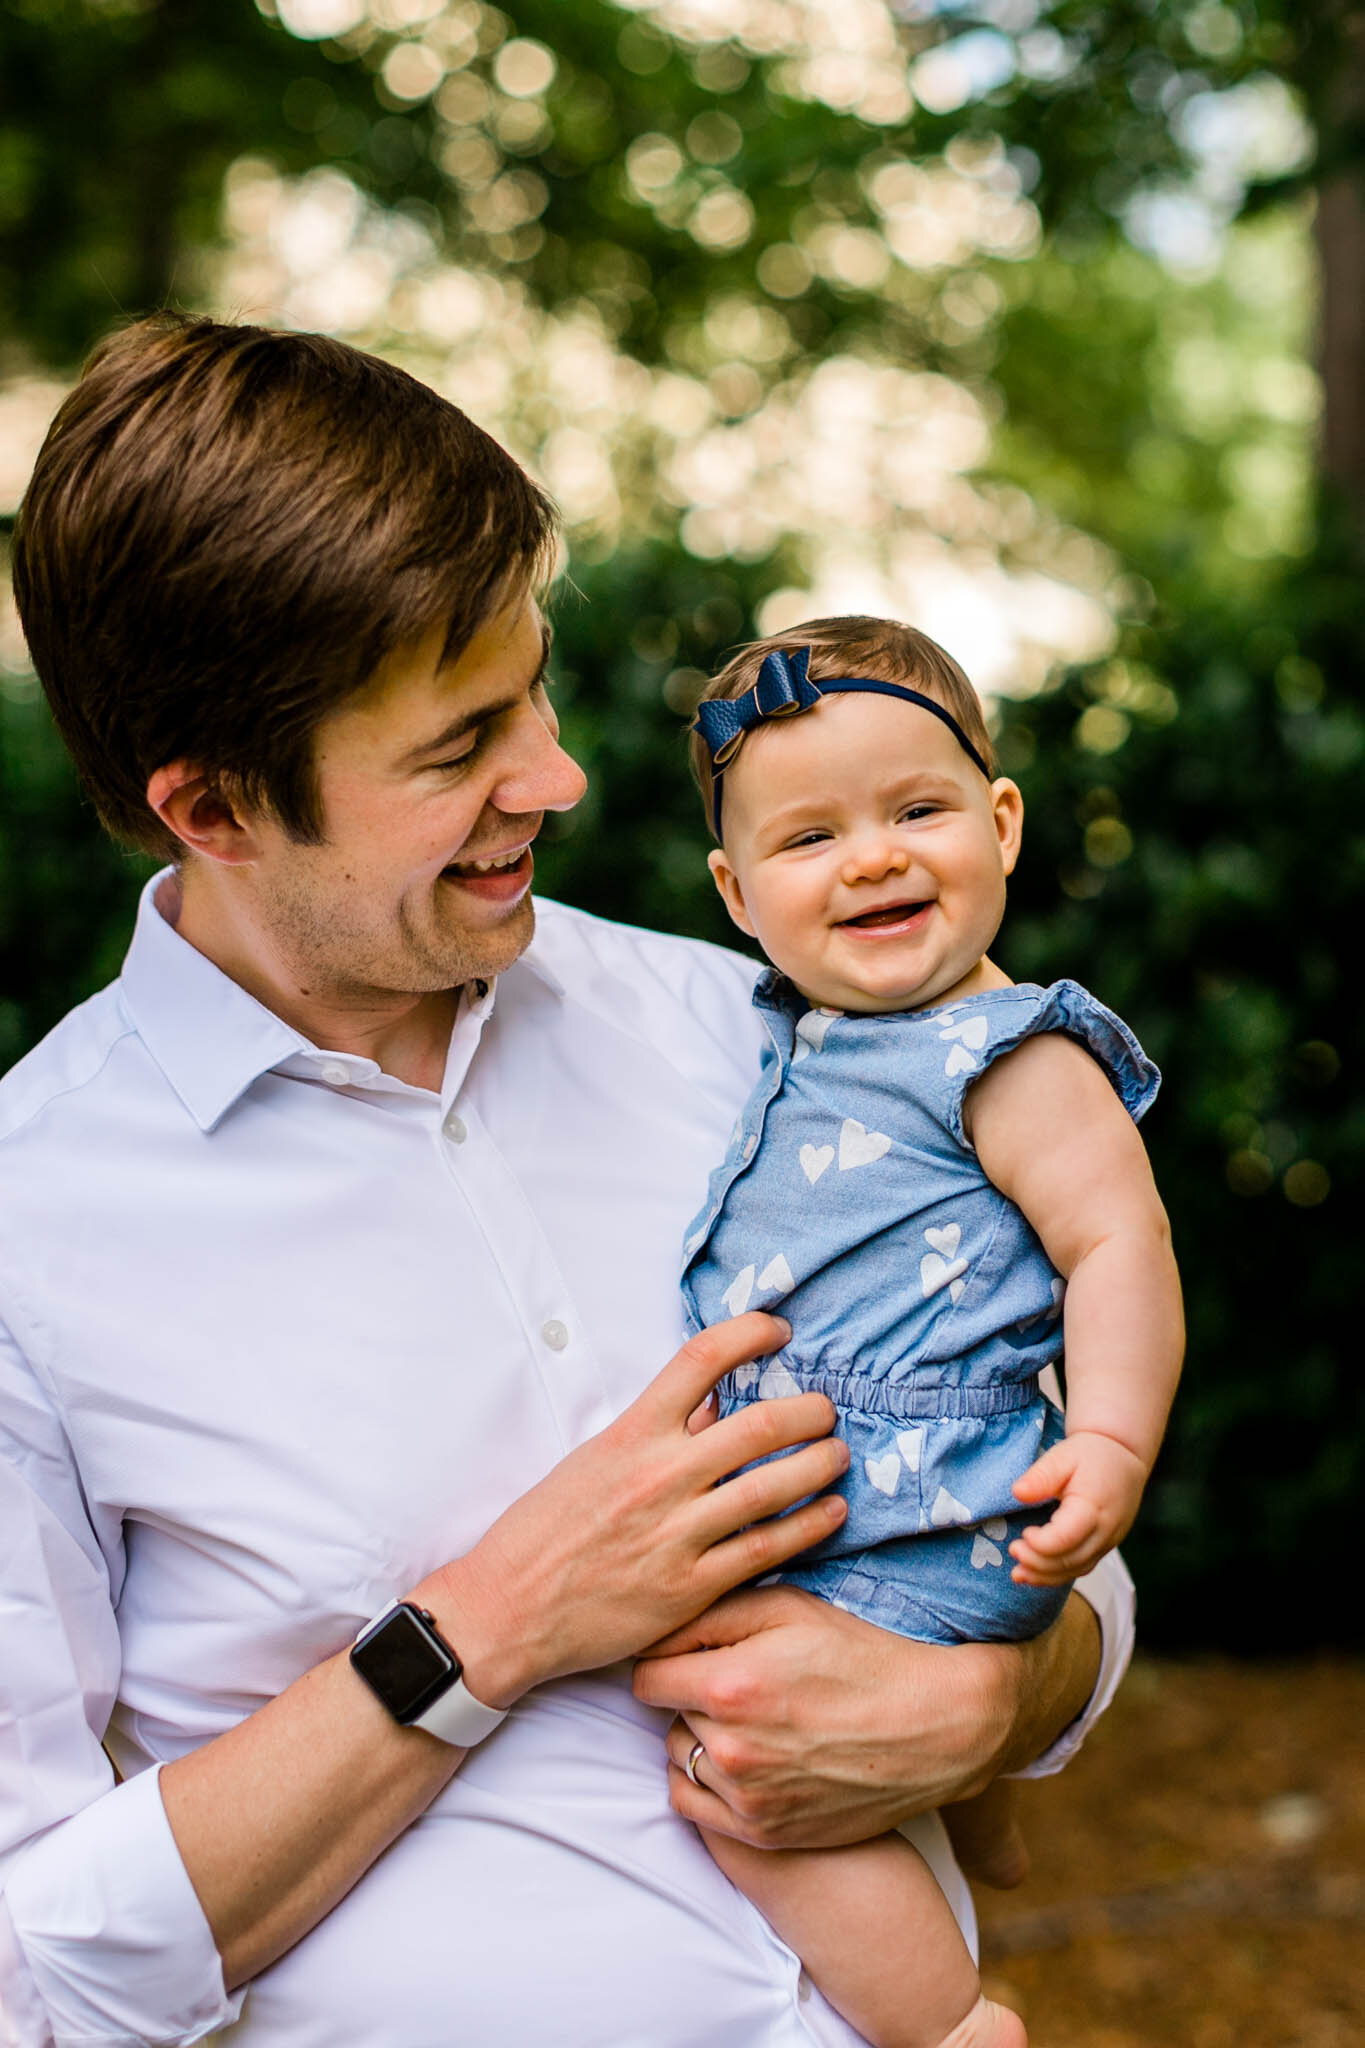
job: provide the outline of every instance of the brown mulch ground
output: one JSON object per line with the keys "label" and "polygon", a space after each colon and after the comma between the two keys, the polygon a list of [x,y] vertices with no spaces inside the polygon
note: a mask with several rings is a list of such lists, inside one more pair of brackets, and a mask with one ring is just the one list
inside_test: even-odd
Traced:
{"label": "brown mulch ground", "polygon": [[1034,1861],[1034,1876],[1016,1893],[979,1893],[986,1985],[1025,2016],[1033,2048],[1365,2048],[1365,1664],[1342,1660],[1280,1665],[1203,1661],[1140,1661],[1083,1753],[1061,1778],[1022,1787],[1020,1806]]}

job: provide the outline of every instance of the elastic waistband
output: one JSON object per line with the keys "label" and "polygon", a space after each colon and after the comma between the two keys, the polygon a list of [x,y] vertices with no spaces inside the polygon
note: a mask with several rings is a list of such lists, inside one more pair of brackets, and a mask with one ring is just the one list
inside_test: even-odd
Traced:
{"label": "elastic waistband", "polygon": [[[983,1418],[1021,1412],[1042,1398],[1036,1374],[1023,1380],[961,1385],[926,1385],[911,1378],[899,1382],[854,1372],[836,1373],[806,1369],[784,1353],[779,1360],[802,1392],[824,1393],[837,1407],[897,1419]],[[733,1397],[732,1379],[728,1376],[721,1386]]]}

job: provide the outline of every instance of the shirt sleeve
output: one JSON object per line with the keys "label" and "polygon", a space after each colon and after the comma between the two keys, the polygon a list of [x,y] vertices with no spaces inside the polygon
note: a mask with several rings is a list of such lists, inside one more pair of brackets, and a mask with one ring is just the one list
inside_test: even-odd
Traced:
{"label": "shirt sleeve", "polygon": [[114,1606],[121,1555],[106,1555],[90,1522],[66,1431],[9,1332],[0,1324],[0,1792],[0,2043],[5,2048],[123,2048],[189,2043],[237,2016],[243,1995],[226,1996],[219,1957],[165,1817],[155,1769],[118,1786],[100,1743],[118,1690],[121,1662]]}

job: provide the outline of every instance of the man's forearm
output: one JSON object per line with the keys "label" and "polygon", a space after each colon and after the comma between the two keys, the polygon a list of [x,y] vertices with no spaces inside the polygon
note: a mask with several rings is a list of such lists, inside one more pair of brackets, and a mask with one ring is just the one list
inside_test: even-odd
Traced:
{"label": "man's forearm", "polygon": [[399,1727],[361,1683],[342,1654],[312,1670],[240,1725],[161,1771],[161,1793],[176,1844],[213,1935],[229,1991],[266,1967],[321,1920],[396,1837],[421,1814],[451,1778],[464,1753],[421,1731]]}
{"label": "man's forearm", "polygon": [[1100,1625],[1093,1609],[1083,1597],[1073,1593],[1053,1627],[1032,1642],[1017,1647],[1021,1654],[1013,1685],[1012,1709],[1008,1717],[1005,1738],[992,1775],[1020,1771],[1040,1757],[1082,1713],[1098,1681],[1102,1649]]}

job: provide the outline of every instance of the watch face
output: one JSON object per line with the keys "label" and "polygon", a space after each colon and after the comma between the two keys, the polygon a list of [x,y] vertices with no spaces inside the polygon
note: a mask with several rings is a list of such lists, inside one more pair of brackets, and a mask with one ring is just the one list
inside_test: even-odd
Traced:
{"label": "watch face", "polygon": [[351,1663],[394,1716],[401,1722],[420,1712],[430,1697],[444,1689],[444,1683],[459,1672],[454,1658],[409,1608],[400,1605],[351,1651]]}

